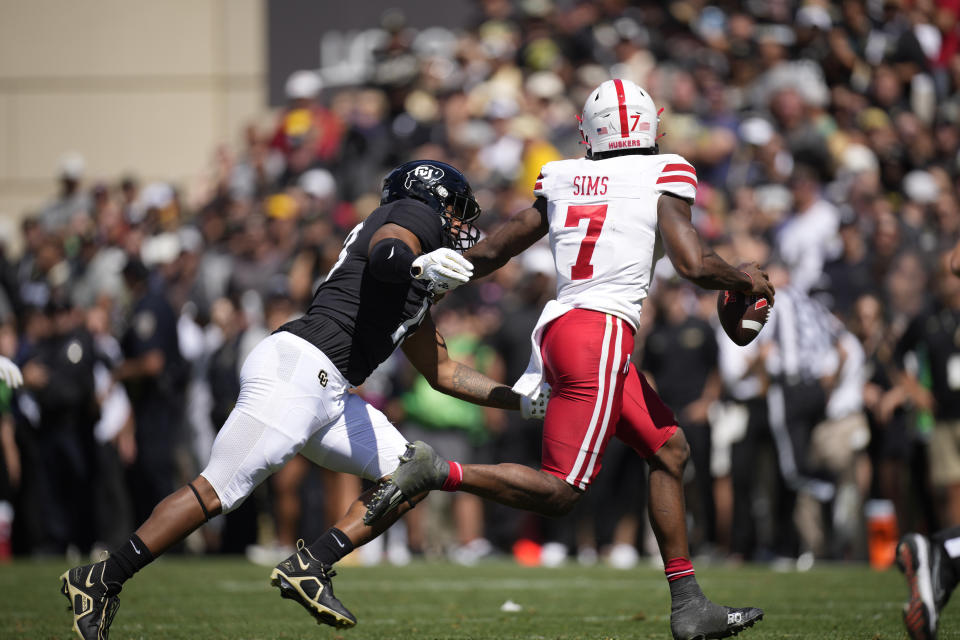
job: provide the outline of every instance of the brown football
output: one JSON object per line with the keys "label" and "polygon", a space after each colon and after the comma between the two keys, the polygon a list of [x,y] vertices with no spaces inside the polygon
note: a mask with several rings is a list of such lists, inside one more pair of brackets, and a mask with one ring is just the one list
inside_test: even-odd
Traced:
{"label": "brown football", "polygon": [[767,298],[751,295],[736,291],[720,291],[718,296],[717,305],[718,316],[721,324],[726,333],[735,344],[742,346],[749,344],[759,333],[767,321],[770,308]]}

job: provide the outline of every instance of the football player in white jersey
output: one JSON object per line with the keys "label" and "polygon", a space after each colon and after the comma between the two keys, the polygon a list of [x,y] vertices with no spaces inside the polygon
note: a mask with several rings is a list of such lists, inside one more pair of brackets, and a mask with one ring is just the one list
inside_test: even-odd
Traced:
{"label": "football player in white jersey", "polygon": [[615,435],[649,461],[650,516],[659,544],[672,597],[671,629],[675,638],[721,638],[733,635],[763,618],[760,608],[735,609],[714,604],[701,593],[688,555],[682,476],[690,448],[673,414],[630,361],[643,299],[647,296],[655,263],[665,252],[680,275],[707,289],[743,291],[773,300],[774,292],[765,273],[755,263],[741,270],[726,263],[702,242],[691,220],[691,205],[697,192],[696,169],[678,154],[659,154],[656,143],[659,115],[649,94],[632,82],[617,79],[604,82],[586,98],[580,129],[587,148],[586,157],[547,163],[535,184],[536,202],[465,254],[474,266],[474,277],[486,276],[548,233],[557,269],[557,298],[546,305],[535,330],[530,368],[513,387],[520,394],[536,398],[544,380],[553,388],[544,423],[541,470],[512,464],[464,465],[440,459],[425,443],[410,444],[392,480],[371,503],[368,518],[371,522],[401,499],[429,489],[464,490],[507,505],[551,515],[567,514],[600,471],[605,444]]}

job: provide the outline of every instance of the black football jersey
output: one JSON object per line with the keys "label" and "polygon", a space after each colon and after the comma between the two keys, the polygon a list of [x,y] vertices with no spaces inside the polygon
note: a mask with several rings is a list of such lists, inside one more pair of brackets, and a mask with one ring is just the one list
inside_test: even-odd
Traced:
{"label": "black football jersey", "polygon": [[418,328],[431,303],[425,281],[415,279],[402,283],[383,282],[373,277],[367,268],[370,240],[378,228],[387,223],[393,223],[412,231],[419,240],[423,254],[443,247],[443,221],[439,215],[422,202],[410,199],[403,199],[379,207],[349,233],[337,262],[315,293],[312,303],[305,315],[282,326],[279,330],[288,331],[312,343],[329,357],[351,384],[358,385],[399,346],[404,337]]}
{"label": "black football jersey", "polygon": [[913,352],[919,360],[919,378],[929,377],[929,386],[936,401],[934,416],[939,420],[960,420],[960,310],[942,309],[923,312],[911,321],[897,345],[895,356],[897,364],[904,366],[906,352]]}

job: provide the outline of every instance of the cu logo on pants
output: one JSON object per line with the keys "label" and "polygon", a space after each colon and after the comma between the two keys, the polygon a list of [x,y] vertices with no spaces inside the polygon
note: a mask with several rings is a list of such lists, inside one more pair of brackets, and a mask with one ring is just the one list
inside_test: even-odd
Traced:
{"label": "cu logo on pants", "polygon": [[328,380],[328,375],[325,370],[321,370],[318,375],[319,381],[322,387],[326,387]]}

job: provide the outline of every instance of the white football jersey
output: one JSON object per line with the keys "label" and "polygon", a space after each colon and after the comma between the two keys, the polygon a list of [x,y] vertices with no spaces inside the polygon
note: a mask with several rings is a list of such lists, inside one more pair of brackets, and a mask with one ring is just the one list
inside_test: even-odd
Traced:
{"label": "white football jersey", "polygon": [[692,202],[696,194],[697,181],[695,168],[681,156],[674,154],[652,155],[624,155],[600,160],[574,159],[551,162],[543,166],[533,194],[548,200],[549,237],[557,271],[557,301],[578,308],[585,308],[613,314],[624,319],[636,329],[639,322],[642,301],[647,296],[653,273],[654,264],[663,254],[657,226],[657,204],[660,194],[667,192]]}

